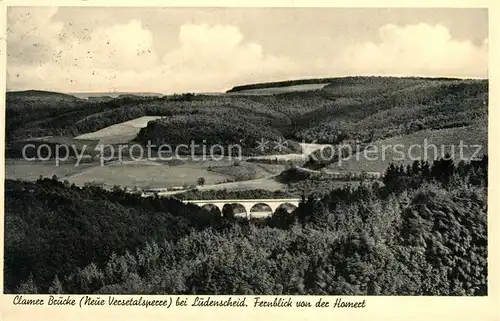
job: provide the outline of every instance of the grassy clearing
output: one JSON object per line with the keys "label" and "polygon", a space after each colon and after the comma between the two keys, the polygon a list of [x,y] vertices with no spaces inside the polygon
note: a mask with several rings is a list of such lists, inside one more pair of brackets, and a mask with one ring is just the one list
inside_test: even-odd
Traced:
{"label": "grassy clearing", "polygon": [[[212,188],[245,189],[260,188],[260,186],[270,186],[270,190],[281,189],[281,185],[267,180],[266,177],[279,174],[285,167],[281,165],[258,164],[241,162],[236,167],[233,160],[226,159],[221,161],[197,161],[187,160],[180,162],[160,162],[144,160],[137,161],[127,160],[111,162],[102,167],[98,161],[91,163],[82,163],[75,167],[75,160],[66,162],[56,166],[54,160],[44,162],[40,161],[33,162],[21,159],[7,159],[5,164],[6,178],[13,179],[36,180],[41,176],[46,177],[56,176],[61,179],[65,179],[80,186],[88,182],[103,184],[107,189],[116,185],[129,188],[138,187],[143,189],[156,188],[167,188],[197,185],[198,178],[204,177],[206,186]],[[218,184],[239,180],[250,180],[246,182],[223,184],[219,188]],[[254,182],[254,178],[262,180]]]}
{"label": "grassy clearing", "polygon": [[320,90],[324,87],[328,85],[328,83],[321,83],[317,84],[308,84],[296,85],[280,87],[274,87],[255,89],[251,89],[239,91],[235,92],[227,93],[227,95],[266,95],[283,93],[307,91]]}
{"label": "grassy clearing", "polygon": [[234,177],[234,181],[242,181],[249,180],[266,177],[279,174],[286,167],[282,165],[268,165],[244,162],[238,162],[227,166],[217,166],[209,168],[211,171],[220,174]]}
{"label": "grassy clearing", "polygon": [[75,166],[75,162],[67,163],[63,163],[56,167],[54,160],[46,161],[30,161],[22,159],[5,159],[5,177],[8,179],[20,179],[32,181],[37,179],[41,176],[46,177],[51,177],[55,175],[59,178],[66,178],[96,166],[96,164],[80,164],[79,166]]}
{"label": "grassy clearing", "polygon": [[100,167],[95,167],[69,177],[69,181],[82,186],[86,182],[93,182],[101,184],[108,187],[115,185],[130,187],[136,186],[142,188],[159,188],[176,187],[186,185],[196,185],[199,177],[205,178],[206,184],[216,184],[231,178],[230,176],[214,173],[202,168],[186,167],[181,165],[173,167],[162,165],[157,166],[132,164],[115,164],[115,165]]}
{"label": "grassy clearing", "polygon": [[139,132],[141,128],[146,127],[149,121],[155,120],[163,117],[161,116],[144,116],[132,120],[112,125],[94,132],[90,133],[83,134],[76,137],[76,139],[87,139],[100,140],[101,144],[115,144],[126,143],[135,138]]}
{"label": "grassy clearing", "polygon": [[225,189],[229,191],[234,190],[246,190],[265,189],[270,191],[285,190],[287,186],[276,181],[272,178],[261,178],[252,180],[236,182],[220,184],[216,185],[207,185],[198,189],[203,190],[220,190]]}

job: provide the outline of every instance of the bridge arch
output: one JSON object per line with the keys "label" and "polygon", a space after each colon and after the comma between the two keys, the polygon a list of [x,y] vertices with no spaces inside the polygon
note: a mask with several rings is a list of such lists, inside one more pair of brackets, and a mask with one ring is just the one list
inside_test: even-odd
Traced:
{"label": "bridge arch", "polygon": [[274,212],[274,211],[273,207],[268,204],[263,202],[253,204],[250,208],[249,213],[249,217],[253,217],[257,218],[271,216]]}
{"label": "bridge arch", "polygon": [[298,207],[298,206],[291,203],[286,202],[279,205],[273,213],[273,214],[280,209],[284,209],[285,210],[289,213],[291,213],[297,209]]}
{"label": "bridge arch", "polygon": [[247,207],[239,203],[225,203],[222,207],[222,215],[226,214],[224,213],[230,213],[227,215],[234,215],[234,217],[248,217],[249,212],[247,209]]}
{"label": "bridge arch", "polygon": [[221,216],[222,215],[222,211],[220,207],[218,205],[211,203],[207,203],[203,205],[202,204],[201,208],[206,210],[206,211],[210,212],[214,210],[218,211],[218,214],[219,212]]}

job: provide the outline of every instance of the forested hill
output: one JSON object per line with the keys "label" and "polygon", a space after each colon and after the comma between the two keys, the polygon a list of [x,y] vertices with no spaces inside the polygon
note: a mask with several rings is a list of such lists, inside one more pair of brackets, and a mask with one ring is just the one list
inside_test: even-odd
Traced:
{"label": "forested hill", "polygon": [[[292,90],[287,92],[271,93],[265,88],[265,94],[245,95],[242,89],[238,95],[200,95],[188,94],[159,97],[135,97],[128,96],[102,101],[90,101],[59,94],[52,95],[40,92],[7,93],[6,122],[8,141],[45,136],[77,136],[143,116],[166,116],[148,124],[137,137],[138,142],[145,143],[149,140],[158,143],[166,140],[172,144],[189,144],[191,140],[207,140],[205,144],[241,144],[248,153],[255,152],[256,144],[261,138],[272,141],[283,139],[334,144],[350,140],[369,142],[424,130],[471,126],[487,126],[488,104],[488,80],[465,80],[438,78],[348,77],[298,81],[298,82],[329,81],[316,90]],[[295,81],[265,85],[273,86],[294,85]]]}
{"label": "forested hill", "polygon": [[337,79],[319,90],[287,93],[244,96],[290,116],[292,123],[290,134],[293,139],[333,144],[349,140],[358,140],[362,142],[369,142],[390,137],[407,134],[427,129],[438,129],[465,126],[475,124],[487,127],[488,101],[488,80],[469,80],[410,78],[355,77]]}

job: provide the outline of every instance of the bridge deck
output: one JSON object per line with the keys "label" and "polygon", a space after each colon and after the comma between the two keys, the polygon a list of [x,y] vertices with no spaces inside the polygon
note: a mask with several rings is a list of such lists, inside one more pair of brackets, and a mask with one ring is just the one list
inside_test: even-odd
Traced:
{"label": "bridge deck", "polygon": [[302,200],[298,198],[296,199],[222,199],[200,200],[183,200],[183,202],[188,203],[209,203],[214,202],[233,203],[254,203],[279,202],[283,203],[294,202],[299,202]]}

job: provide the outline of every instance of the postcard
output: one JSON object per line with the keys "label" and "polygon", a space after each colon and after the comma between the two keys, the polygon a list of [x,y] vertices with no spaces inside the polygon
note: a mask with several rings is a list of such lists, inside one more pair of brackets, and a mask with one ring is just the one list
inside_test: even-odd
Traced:
{"label": "postcard", "polygon": [[495,151],[489,140],[495,141],[495,74],[495,10],[492,2],[387,4],[383,2],[335,3],[294,1],[242,3],[212,2],[11,2],[2,4],[2,98],[3,226],[2,320],[49,319],[183,319],[392,320],[498,320],[498,216],[495,200]]}

